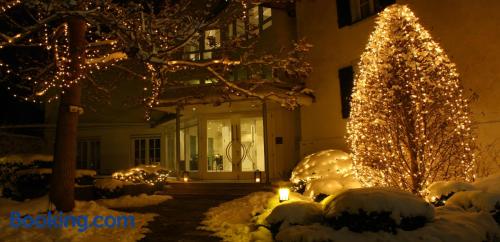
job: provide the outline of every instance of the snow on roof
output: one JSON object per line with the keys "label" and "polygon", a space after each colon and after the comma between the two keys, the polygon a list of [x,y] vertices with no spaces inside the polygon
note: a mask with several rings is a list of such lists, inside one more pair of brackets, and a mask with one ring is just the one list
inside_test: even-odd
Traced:
{"label": "snow on roof", "polygon": [[395,189],[389,188],[358,188],[347,190],[329,199],[325,205],[326,217],[331,218],[339,216],[344,212],[355,214],[359,213],[362,210],[368,213],[375,212],[391,212],[391,216],[397,224],[402,217],[410,217],[423,216],[428,220],[432,220],[434,216],[434,207],[422,199],[410,193]]}
{"label": "snow on roof", "polygon": [[306,180],[322,178],[334,175],[339,175],[347,173],[352,170],[352,162],[350,157],[348,153],[338,150],[330,149],[314,153],[305,157],[294,169],[292,172],[291,181],[295,183],[299,182],[301,180]]}
{"label": "snow on roof", "polygon": [[49,161],[53,161],[53,156],[48,154],[12,154],[1,157],[0,158],[0,164],[5,163],[16,163],[29,164],[37,160],[49,162]]}

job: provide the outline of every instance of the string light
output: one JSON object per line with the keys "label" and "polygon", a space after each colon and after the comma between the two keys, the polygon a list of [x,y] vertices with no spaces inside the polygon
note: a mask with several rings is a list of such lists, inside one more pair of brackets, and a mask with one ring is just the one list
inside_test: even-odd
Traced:
{"label": "string light", "polygon": [[348,139],[353,155],[353,160],[358,178],[367,186],[391,186],[418,193],[433,181],[454,179],[470,181],[474,178],[473,169],[475,162],[475,146],[472,131],[468,101],[464,96],[455,65],[448,58],[441,47],[433,41],[429,33],[419,24],[417,19],[408,7],[396,4],[387,8],[381,13],[376,22],[376,26],[360,59],[359,70],[354,86],[351,104],[351,116],[347,126]]}

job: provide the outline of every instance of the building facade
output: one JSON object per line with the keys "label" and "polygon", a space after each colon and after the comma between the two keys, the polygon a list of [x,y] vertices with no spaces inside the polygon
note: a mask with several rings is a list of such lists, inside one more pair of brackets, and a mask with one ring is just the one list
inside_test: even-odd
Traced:
{"label": "building facade", "polygon": [[[387,6],[394,3],[407,4],[456,65],[468,94],[476,93],[479,98],[473,104],[472,109],[477,127],[478,142],[482,152],[482,159],[495,167],[500,151],[500,108],[497,101],[500,90],[500,58],[500,49],[495,40],[500,38],[500,16],[495,12],[500,6],[500,2],[495,0],[470,1],[466,0],[315,0],[311,1],[296,1],[294,15],[289,10],[259,7],[254,9],[259,17],[253,20],[258,24],[261,32],[262,48],[278,49],[296,39],[304,38],[314,46],[308,57],[313,67],[313,72],[306,85],[315,91],[315,102],[294,111],[288,111],[272,103],[263,104],[256,100],[239,100],[217,106],[197,104],[187,105],[179,110],[168,105],[161,105],[155,109],[163,114],[153,119],[154,123],[143,122],[143,108],[136,106],[126,106],[121,105],[128,96],[139,95],[141,87],[125,77],[120,80],[122,90],[130,90],[113,98],[112,105],[101,107],[95,112],[88,112],[82,116],[79,128],[78,167],[93,168],[104,174],[142,164],[158,164],[168,169],[179,171],[188,171],[191,177],[204,180],[251,180],[257,170],[275,180],[286,178],[300,158],[317,151],[331,148],[349,151],[345,140],[347,123],[349,116],[349,99],[359,59],[374,27],[374,20],[377,13]],[[217,52],[205,43],[201,42],[185,48],[183,58],[194,60],[210,59]],[[224,30],[207,30],[203,34],[217,40],[226,34],[237,34],[239,27],[236,23]],[[211,78],[202,77],[185,80],[192,85],[200,88],[209,87]],[[48,107],[46,117],[48,123],[55,123],[55,107]],[[47,129],[47,139],[52,141],[53,129]],[[173,113],[181,114],[177,120]]]}
{"label": "building facade", "polygon": [[472,103],[473,120],[477,128],[477,140],[480,147],[480,160],[496,168],[500,151],[500,107],[498,103],[498,95],[500,91],[500,74],[498,70],[500,49],[496,40],[500,38],[500,16],[495,12],[500,6],[500,1],[490,0],[473,1],[461,0],[347,0],[316,0],[314,1],[297,1],[296,7],[297,17],[297,30],[299,38],[304,37],[314,46],[309,56],[314,69],[307,85],[315,91],[316,102],[312,105],[301,108],[301,156],[326,148],[339,148],[348,150],[345,140],[348,117],[348,101],[359,59],[368,41],[368,37],[373,30],[376,13],[389,3],[407,4],[419,19],[424,28],[428,30],[434,39],[457,66],[465,90],[467,95],[478,94],[478,99]]}

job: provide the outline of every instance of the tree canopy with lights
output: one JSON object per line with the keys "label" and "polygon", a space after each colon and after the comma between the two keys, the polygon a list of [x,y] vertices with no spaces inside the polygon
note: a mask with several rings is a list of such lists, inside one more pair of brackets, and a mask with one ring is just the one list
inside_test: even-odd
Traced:
{"label": "tree canopy with lights", "polygon": [[[112,80],[96,77],[96,73],[109,69],[125,71],[143,81],[145,94],[142,102],[148,111],[159,104],[159,96],[166,89],[184,84],[181,80],[170,78],[172,73],[180,71],[202,71],[213,77],[220,96],[215,102],[222,102],[234,95],[278,102],[281,106],[292,109],[299,106],[298,96],[311,94],[303,82],[312,69],[303,56],[311,47],[303,41],[299,41],[288,48],[274,53],[255,52],[258,32],[249,20],[252,7],[258,4],[274,7],[294,4],[290,1],[270,0],[263,1],[249,0],[228,1],[224,0],[207,0],[199,1],[177,0],[150,1],[144,0],[83,0],[79,1],[9,0],[0,2],[0,85],[10,91],[12,95],[28,102],[59,102],[54,158],[53,176],[50,193],[51,200],[59,210],[68,211],[74,207],[74,183],[78,116],[83,113],[82,96],[90,99],[110,93]],[[213,37],[207,42],[219,52],[209,60],[184,59],[178,55],[186,45],[200,38],[199,33],[206,29],[226,26],[234,21],[240,22],[245,32],[219,43]],[[246,80],[230,81],[231,74],[243,69],[249,74]],[[122,63],[127,61],[137,63],[143,68],[130,68]]]}
{"label": "tree canopy with lights", "polygon": [[472,180],[473,176],[475,144],[472,129],[468,100],[464,95],[456,68],[438,44],[434,42],[429,33],[418,23],[418,19],[407,6],[393,5],[384,10],[377,19],[375,28],[361,57],[351,99],[351,116],[347,126],[348,140],[353,153],[353,160],[358,177],[365,185],[397,187],[418,194],[431,182],[441,180]]}

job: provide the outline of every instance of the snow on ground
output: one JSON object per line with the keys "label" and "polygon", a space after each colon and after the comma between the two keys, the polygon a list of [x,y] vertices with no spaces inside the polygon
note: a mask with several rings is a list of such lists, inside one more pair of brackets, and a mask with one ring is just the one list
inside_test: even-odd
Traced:
{"label": "snow on ground", "polygon": [[496,206],[500,206],[500,193],[493,193],[481,191],[464,191],[466,192],[461,192],[454,194],[451,198],[446,201],[446,206],[457,206],[465,210],[490,212],[496,210]]}
{"label": "snow on ground", "polygon": [[321,205],[319,203],[303,201],[293,201],[284,203],[277,206],[273,209],[269,216],[265,217],[268,224],[281,224],[280,227],[282,228],[287,227],[291,225],[310,224],[317,222],[322,222],[323,218],[323,213]]}
{"label": "snow on ground", "polygon": [[0,158],[0,164],[3,163],[16,163],[29,164],[37,160],[44,161],[48,162],[53,160],[53,156],[52,155],[44,154],[11,154],[13,155],[8,155],[1,157]]}
{"label": "snow on ground", "polygon": [[38,211],[46,211],[49,207],[48,197],[46,196],[41,198],[23,202],[6,201],[4,198],[0,200],[0,207],[2,212],[0,216],[0,241],[33,241],[42,242],[57,241],[80,242],[92,241],[94,242],[117,241],[136,241],[144,237],[149,230],[145,227],[147,223],[153,220],[156,215],[152,214],[128,213],[120,212],[109,209],[94,202],[81,202],[77,201],[75,208],[71,214],[77,216],[86,214],[91,222],[95,216],[106,216],[110,215],[115,216],[126,216],[133,215],[135,218],[135,228],[90,228],[84,232],[78,232],[78,227],[43,229],[32,228],[30,229],[23,228],[17,229],[10,227],[10,219],[4,214],[13,211],[19,211],[23,214],[29,214],[34,215]]}
{"label": "snow on ground", "polygon": [[362,210],[368,213],[375,212],[391,212],[391,216],[397,224],[403,217],[410,217],[423,216],[428,220],[432,220],[434,216],[434,210],[432,206],[420,198],[410,193],[390,188],[359,188],[345,191],[325,202],[325,215],[328,219],[342,215],[342,213],[347,212],[351,214],[357,214]]}
{"label": "snow on ground", "polygon": [[41,212],[46,212],[49,207],[48,195],[45,196],[25,201],[23,202],[15,201],[10,199],[4,198],[0,198],[0,216],[9,216],[11,211],[18,211],[21,215],[30,214],[35,214]]}
{"label": "snow on ground", "polygon": [[237,242],[240,241],[251,241],[252,217],[257,214],[262,212],[266,209],[271,198],[275,197],[275,193],[269,192],[258,192],[247,195],[247,196],[223,203],[216,207],[211,208],[205,215],[206,216],[202,223],[201,229],[211,231],[217,236],[221,238],[225,241]]}
{"label": "snow on ground", "polygon": [[[50,168],[31,168],[29,169],[24,169],[16,171],[16,173],[15,173],[17,176],[29,174],[37,174],[41,175],[50,174],[52,173],[52,169]],[[77,169],[76,171],[75,178],[80,178],[84,176],[94,176],[96,175],[96,171],[95,170],[81,169]]]}
{"label": "snow on ground", "polygon": [[485,213],[473,213],[441,207],[436,210],[436,216],[434,221],[425,225],[424,227],[411,231],[398,230],[396,234],[384,232],[367,232],[359,233],[353,232],[346,228],[338,230],[319,224],[303,225],[288,227],[280,231],[276,236],[277,241],[295,242],[324,241],[347,242],[361,241],[366,242],[446,242],[499,241],[499,228],[493,219]]}
{"label": "snow on ground", "polygon": [[479,179],[475,182],[473,184],[476,189],[489,192],[500,193],[500,173],[495,173],[497,174],[490,175],[490,176]]}
{"label": "snow on ground", "polygon": [[426,190],[427,195],[426,198],[428,201],[432,201],[442,196],[445,196],[449,194],[454,193],[461,191],[464,191],[475,190],[475,187],[471,184],[466,182],[460,181],[439,181],[431,184]]}
{"label": "snow on ground", "polygon": [[113,191],[114,190],[122,187],[126,185],[130,185],[134,183],[119,180],[111,178],[104,178],[102,179],[97,179],[95,182],[95,187],[100,189]]}
{"label": "snow on ground", "polygon": [[121,208],[142,207],[156,205],[168,200],[172,199],[172,197],[167,195],[154,195],[140,194],[139,196],[135,196],[127,195],[120,197],[112,199],[101,199],[94,201],[98,204],[110,208]]}

